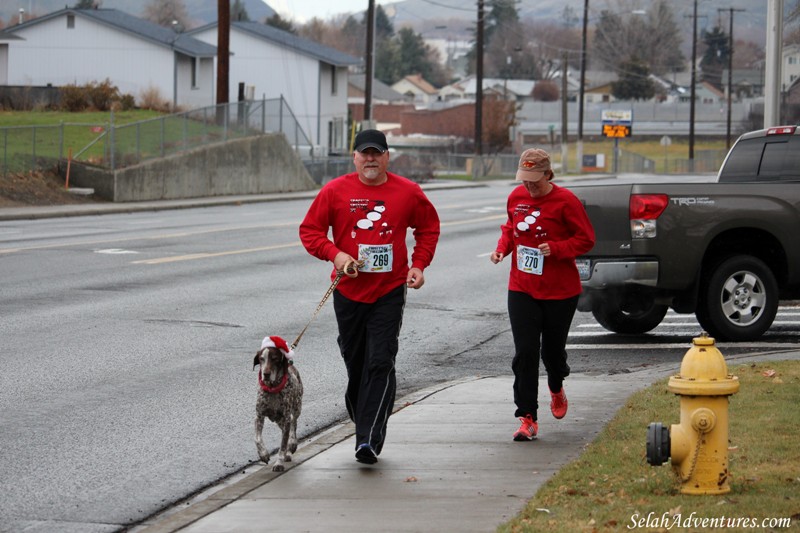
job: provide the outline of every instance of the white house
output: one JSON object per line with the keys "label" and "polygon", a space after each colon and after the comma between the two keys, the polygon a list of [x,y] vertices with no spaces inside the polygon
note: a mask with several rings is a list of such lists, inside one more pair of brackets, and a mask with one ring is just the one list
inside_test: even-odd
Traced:
{"label": "white house", "polygon": [[72,9],[68,8],[6,28],[4,32],[21,38],[17,40],[0,41],[0,69],[5,68],[7,72],[0,72],[0,77],[7,85],[60,86],[103,81],[107,79],[124,94],[131,94],[139,101],[144,91],[157,90],[161,98],[182,109],[214,105],[214,60],[217,52],[215,47],[186,34],[177,32],[114,9]]}
{"label": "white house", "polygon": [[[229,95],[237,95],[240,82],[251,88],[256,99],[265,98],[270,99],[283,97],[313,145],[327,152],[340,152],[347,147],[348,89],[348,66],[360,64],[360,60],[339,51],[264,24],[248,21],[236,21],[231,23],[229,42],[230,57],[229,66]],[[210,44],[216,45],[218,35],[217,22],[191,31],[191,35]]]}
{"label": "white house", "polygon": [[416,74],[414,75],[408,75],[393,84],[391,88],[396,91],[407,96],[414,101],[415,104],[426,105],[436,100],[438,96],[438,90],[420,75]]}

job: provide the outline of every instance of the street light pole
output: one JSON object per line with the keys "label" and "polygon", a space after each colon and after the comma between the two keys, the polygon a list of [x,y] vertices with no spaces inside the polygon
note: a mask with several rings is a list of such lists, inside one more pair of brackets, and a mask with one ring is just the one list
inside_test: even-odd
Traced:
{"label": "street light pole", "polygon": [[365,90],[364,113],[364,121],[367,127],[371,128],[372,116],[372,103],[374,59],[375,7],[375,0],[369,0],[367,14],[367,32],[366,55]]}
{"label": "street light pole", "polygon": [[[479,164],[482,153],[482,131],[483,69],[483,62],[484,56],[483,52],[484,30],[484,0],[478,0],[478,4],[476,46],[476,92],[475,115],[475,128],[474,139],[476,160],[475,165]],[[473,175],[477,175],[474,168]]]}
{"label": "street light pole", "polygon": [[[733,27],[734,12],[739,11],[746,11],[743,9],[728,8],[730,17],[729,22],[729,42],[728,75],[727,86],[728,90],[727,99],[727,112],[726,135],[726,148],[730,148],[731,142],[731,119],[732,97],[732,79],[733,57],[734,48]],[[717,11],[724,11],[724,9],[720,9]]]}
{"label": "street light pole", "polygon": [[[582,29],[582,39],[580,63],[580,78],[578,106],[577,147],[576,151],[577,159],[578,172],[582,172],[583,140],[584,106],[585,90],[585,78],[586,64],[587,42],[588,8],[589,0],[584,0],[583,24]],[[566,170],[566,165],[562,161],[562,165]]]}
{"label": "street light pole", "polygon": [[690,108],[689,154],[688,155],[690,172],[694,172],[694,153],[695,131],[696,82],[697,29],[697,0],[693,1],[693,24],[691,69]]}

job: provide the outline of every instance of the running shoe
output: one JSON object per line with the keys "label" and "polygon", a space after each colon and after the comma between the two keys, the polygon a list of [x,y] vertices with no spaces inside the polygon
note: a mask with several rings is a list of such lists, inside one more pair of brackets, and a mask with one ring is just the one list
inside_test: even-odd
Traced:
{"label": "running shoe", "polygon": [[376,455],[374,451],[368,443],[364,443],[359,445],[356,451],[355,456],[357,461],[361,463],[368,464],[375,464],[378,460]]}
{"label": "running shoe", "polygon": [[513,440],[518,441],[529,441],[535,439],[538,431],[538,423],[532,419],[531,415],[527,415],[524,417],[520,417],[521,425],[519,429],[513,434]]}
{"label": "running shoe", "polygon": [[551,403],[550,407],[553,415],[556,419],[562,419],[566,415],[568,407],[568,403],[566,395],[562,385],[560,392],[556,393],[550,392],[551,396]]}

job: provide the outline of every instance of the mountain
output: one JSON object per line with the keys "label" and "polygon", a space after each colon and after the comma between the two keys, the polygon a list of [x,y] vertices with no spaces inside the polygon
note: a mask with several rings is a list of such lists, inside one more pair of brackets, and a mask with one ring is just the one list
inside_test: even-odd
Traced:
{"label": "mountain", "polygon": [[[0,18],[6,25],[16,23],[19,16],[19,9],[24,9],[26,21],[32,12],[33,16],[40,16],[75,5],[78,0],[1,0],[0,5]],[[196,27],[217,20],[217,0],[184,0],[188,12]],[[120,10],[136,16],[142,16],[144,8],[150,0],[101,0],[100,7]],[[261,22],[275,13],[263,0],[242,0],[250,20]]]}

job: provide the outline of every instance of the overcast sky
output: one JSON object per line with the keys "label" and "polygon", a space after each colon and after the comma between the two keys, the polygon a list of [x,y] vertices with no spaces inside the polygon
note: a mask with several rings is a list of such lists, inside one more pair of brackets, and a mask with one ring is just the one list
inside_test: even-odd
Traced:
{"label": "overcast sky", "polygon": [[[335,15],[346,13],[358,13],[366,11],[369,4],[368,0],[266,0],[267,4],[280,14],[300,23],[304,23],[314,17],[325,20],[330,18]],[[375,5],[383,5],[389,3],[384,0],[376,0]]]}

